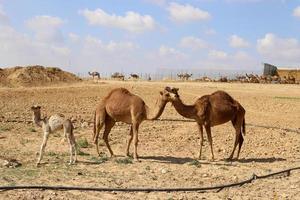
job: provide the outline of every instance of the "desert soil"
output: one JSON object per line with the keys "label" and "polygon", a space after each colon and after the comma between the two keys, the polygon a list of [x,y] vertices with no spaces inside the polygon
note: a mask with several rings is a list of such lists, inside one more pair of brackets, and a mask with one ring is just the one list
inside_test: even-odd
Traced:
{"label": "desert soil", "polygon": [[[236,182],[249,178],[253,174],[262,175],[293,167],[300,167],[300,85],[274,85],[229,83],[139,82],[129,82],[107,81],[95,83],[85,81],[81,83],[54,87],[14,88],[0,88],[0,185],[53,185],[130,188],[135,187],[165,188],[182,187],[203,187]],[[118,87],[124,87],[143,98],[147,105],[153,108],[159,91],[168,85],[179,87],[181,95],[185,103],[191,104],[202,95],[211,93],[217,90],[225,90],[243,105],[246,110],[246,136],[239,160],[227,163],[224,159],[228,157],[233,147],[234,137],[234,130],[230,122],[212,128],[214,150],[216,161],[210,161],[211,155],[208,143],[205,136],[202,161],[196,162],[199,149],[199,136],[195,122],[183,122],[181,117],[169,103],[159,121],[144,121],[140,128],[138,152],[142,162],[132,162],[124,157],[125,152],[126,138],[129,132],[129,125],[118,123],[112,130],[110,136],[110,144],[117,157],[107,159],[108,151],[102,141],[99,148],[103,153],[102,158],[97,155],[92,139],[92,123],[94,109],[99,101],[112,89]],[[256,181],[242,186],[204,193],[196,192],[152,193],[96,192],[24,190],[6,191],[0,191],[0,199],[300,199],[300,170],[291,172],[290,176],[278,176]],[[67,116],[91,122],[88,127],[81,127],[80,123],[76,122],[75,136],[80,145],[81,154],[78,158],[79,162],[71,167],[67,163],[69,159],[69,148],[67,142],[62,141],[64,133],[60,132],[52,134],[49,139],[41,166],[37,168],[35,164],[42,139],[42,130],[30,123],[22,122],[31,120],[30,107],[35,104],[41,105],[43,114],[63,113]],[[2,165],[4,159],[16,159],[23,165],[16,168],[8,168]],[[7,122],[14,120],[20,122]]]}

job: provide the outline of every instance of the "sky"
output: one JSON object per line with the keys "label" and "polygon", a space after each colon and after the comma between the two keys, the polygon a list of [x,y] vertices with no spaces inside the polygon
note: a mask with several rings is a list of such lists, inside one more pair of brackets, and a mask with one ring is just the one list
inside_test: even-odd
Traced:
{"label": "sky", "polygon": [[266,62],[278,66],[295,68],[300,66],[300,0],[165,0],[95,0],[91,1],[77,0],[68,1],[56,0],[0,0],[0,67],[10,67],[20,65],[34,65],[55,66],[76,73],[85,73],[89,71],[96,71],[108,73],[118,71],[126,73],[138,72],[143,73],[152,73],[161,70],[187,71],[192,70],[204,71],[213,70],[256,71],[263,69],[262,63]]}

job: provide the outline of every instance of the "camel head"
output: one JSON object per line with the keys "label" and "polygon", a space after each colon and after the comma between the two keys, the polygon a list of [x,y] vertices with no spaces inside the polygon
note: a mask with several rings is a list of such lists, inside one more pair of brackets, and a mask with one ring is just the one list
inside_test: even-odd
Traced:
{"label": "camel head", "polygon": [[35,113],[40,113],[41,106],[39,106],[35,105],[31,107],[31,110]]}
{"label": "camel head", "polygon": [[159,101],[163,103],[164,104],[169,103],[167,102],[171,102],[171,95],[169,91],[167,91],[171,88],[170,87],[166,87],[164,90],[159,92],[160,96],[159,94]]}
{"label": "camel head", "polygon": [[179,88],[176,88],[172,87],[174,88],[168,87],[166,87],[165,90],[166,91],[169,93],[168,97],[168,101],[173,102],[179,99],[179,95],[178,92]]}

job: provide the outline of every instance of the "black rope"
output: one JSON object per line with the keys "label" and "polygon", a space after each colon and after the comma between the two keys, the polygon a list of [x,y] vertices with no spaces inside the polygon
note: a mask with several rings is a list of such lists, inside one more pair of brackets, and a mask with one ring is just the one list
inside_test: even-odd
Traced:
{"label": "black rope", "polygon": [[285,173],[289,176],[291,171],[298,170],[300,170],[300,167],[294,167],[296,168],[291,168],[277,172],[268,174],[266,175],[259,176],[255,174],[253,174],[251,178],[235,183],[220,185],[208,187],[202,187],[180,188],[108,188],[90,187],[68,186],[49,186],[35,185],[29,186],[31,185],[17,186],[0,186],[0,190],[6,191],[9,190],[32,190],[36,189],[47,190],[71,190],[84,191],[107,192],[189,192],[198,191],[207,192],[213,190],[217,190],[217,193],[218,192],[225,188],[229,188],[239,186],[243,186],[241,185],[247,184],[259,179],[263,179]]}

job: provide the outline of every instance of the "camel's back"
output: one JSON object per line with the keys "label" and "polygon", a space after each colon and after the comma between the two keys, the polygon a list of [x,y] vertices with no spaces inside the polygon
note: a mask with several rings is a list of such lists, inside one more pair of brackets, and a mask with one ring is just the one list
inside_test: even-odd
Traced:
{"label": "camel's back", "polygon": [[130,116],[131,113],[137,111],[141,111],[145,109],[145,104],[143,100],[138,96],[131,93],[126,89],[124,88],[116,88],[110,92],[104,100],[104,104],[105,108],[109,115],[117,120],[122,118],[125,116]]}
{"label": "camel's back", "polygon": [[200,100],[207,102],[207,104],[210,108],[210,118],[212,125],[211,123],[212,126],[224,123],[234,118],[238,110],[238,109],[242,108],[243,109],[237,101],[232,98],[229,94],[224,91],[216,91],[210,95],[206,95],[201,97],[198,101],[201,102]]}

